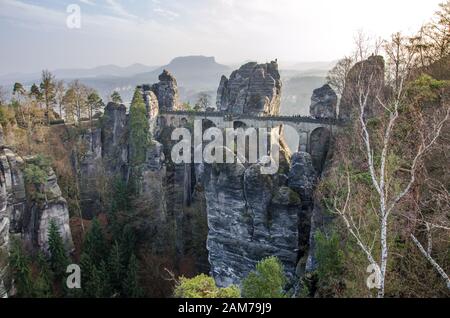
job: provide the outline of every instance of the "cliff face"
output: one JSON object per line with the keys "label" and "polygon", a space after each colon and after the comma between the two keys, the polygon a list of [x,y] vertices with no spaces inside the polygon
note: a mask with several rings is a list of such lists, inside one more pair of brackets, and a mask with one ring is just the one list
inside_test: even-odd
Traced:
{"label": "cliff face", "polygon": [[[302,196],[307,203],[309,199],[303,192],[310,193],[314,184],[315,174],[310,159],[304,167],[308,173],[301,179],[293,173],[289,180],[287,176],[282,174],[268,175],[261,174],[261,164],[202,164],[197,168],[197,172],[203,185],[208,217],[208,233],[207,244],[211,272],[219,286],[225,286],[232,284],[239,284],[244,277],[253,269],[258,261],[269,256],[277,256],[282,262],[288,277],[293,278],[299,255],[303,255],[307,251],[299,251],[299,246],[303,248],[309,237],[309,229],[302,226],[309,223],[310,215],[302,200]],[[287,185],[291,182],[297,184],[303,191],[296,191]],[[303,157],[308,154],[298,154]],[[293,166],[291,170],[297,168]]]}
{"label": "cliff face", "polygon": [[125,106],[117,104],[111,102],[106,106],[104,116],[103,114],[101,125],[101,139],[102,155],[104,166],[105,174],[111,177],[114,176],[120,176],[125,178],[128,171],[128,120]]}
{"label": "cliff face", "polygon": [[27,193],[23,175],[23,170],[29,158],[25,160],[17,155],[11,150],[3,146],[0,153],[0,225],[0,248],[7,249],[11,237],[17,236],[26,240],[32,247],[41,249],[44,253],[48,253],[48,233],[50,222],[54,220],[69,252],[73,247],[73,245],[69,223],[69,213],[67,203],[61,194],[54,171],[50,167],[46,182],[40,186],[43,190],[45,196],[45,200],[35,198]]}
{"label": "cliff face", "polygon": [[350,120],[354,111],[355,107],[359,107],[359,99],[360,89],[363,89],[363,94],[368,94],[366,109],[365,113],[367,118],[375,116],[383,111],[382,107],[376,99],[377,94],[380,98],[381,97],[388,93],[386,88],[384,79],[385,71],[384,59],[380,56],[371,56],[366,60],[356,63],[350,70],[346,78],[346,82],[339,107],[339,118],[346,121]]}
{"label": "cliff face", "polygon": [[216,101],[218,110],[237,114],[274,115],[279,114],[281,98],[281,81],[277,62],[273,62],[264,64],[258,64],[254,62],[247,63],[232,73],[229,79],[224,76],[222,76],[217,93],[217,99]]}
{"label": "cliff face", "polygon": [[102,151],[101,128],[93,128],[81,134],[78,147],[74,150],[73,157],[73,161],[78,177],[80,196],[80,207],[83,213],[83,217],[89,219],[93,217],[97,211],[101,210],[101,196],[98,190],[102,186],[98,183],[104,171],[102,163]]}
{"label": "cliff face", "polygon": [[[23,239],[29,248],[41,250],[44,254],[48,254],[48,235],[51,221],[55,222],[68,252],[73,249],[73,244],[71,232],[69,225],[69,214],[67,202],[63,197],[53,169],[49,168],[47,172],[46,182],[37,186],[41,189],[44,198],[37,199],[32,194],[27,192],[27,186],[24,179],[24,169],[28,163],[33,162],[33,158],[23,158],[14,153],[13,151],[3,144],[2,130],[0,128],[0,254],[7,255],[13,238],[17,237]],[[0,292],[1,294],[3,282],[0,281]],[[0,268],[1,274],[4,268]]]}

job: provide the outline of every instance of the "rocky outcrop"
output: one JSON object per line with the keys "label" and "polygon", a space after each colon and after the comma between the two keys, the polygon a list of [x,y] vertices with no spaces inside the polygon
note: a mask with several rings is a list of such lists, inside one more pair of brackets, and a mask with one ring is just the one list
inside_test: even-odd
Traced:
{"label": "rocky outcrop", "polygon": [[[47,177],[45,183],[37,185],[42,193],[42,198],[37,198],[26,191],[27,187],[24,177],[24,170],[27,164],[34,161],[33,157],[24,159],[19,156],[12,150],[3,144],[2,131],[0,127],[0,252],[2,258],[7,256],[9,250],[11,241],[13,237],[23,238],[28,246],[34,249],[39,249],[47,254],[48,252],[48,237],[50,222],[54,221],[65,244],[67,251],[72,251],[73,245],[71,231],[69,225],[69,213],[67,203],[63,197],[54,172],[51,168],[47,169]],[[2,286],[9,285],[9,281],[5,283],[0,280],[0,294],[3,294]],[[0,264],[5,264],[0,258]],[[0,265],[0,272],[1,274],[3,270]]]}
{"label": "rocky outcrop", "polygon": [[105,174],[109,177],[120,176],[124,178],[127,174],[128,166],[128,122],[125,106],[110,102],[106,107],[102,120],[101,131],[102,151],[102,155]]}
{"label": "rocky outcrop", "polygon": [[[20,233],[21,237],[28,241],[32,246],[40,249],[46,254],[48,254],[48,235],[51,221],[55,222],[56,225],[65,245],[67,251],[72,251],[73,245],[71,231],[69,225],[69,212],[67,202],[62,196],[61,190],[57,182],[57,178],[55,173],[51,167],[46,168],[47,176],[45,183],[37,187],[40,191],[39,195],[27,191],[27,206],[25,212],[21,217],[21,229],[16,228],[16,233]],[[35,164],[35,157],[29,157],[25,159],[25,165]],[[36,188],[36,185],[26,185],[27,190],[33,186]]]}
{"label": "rocky outcrop", "polygon": [[180,104],[179,100],[179,96],[177,82],[174,76],[167,70],[163,70],[163,73],[159,75],[159,82],[152,85],[151,90],[156,95],[159,105],[160,109],[171,110],[175,110],[179,108]]}
{"label": "rocky outcrop", "polygon": [[365,117],[370,118],[382,113],[383,109],[376,98],[377,96],[382,99],[388,94],[384,79],[385,71],[385,66],[383,56],[371,56],[366,60],[356,63],[350,70],[346,78],[346,82],[341,99],[339,107],[339,118],[347,121],[351,119],[355,112],[359,112],[359,99],[360,91],[368,95],[365,111]]}
{"label": "rocky outcrop", "polygon": [[[59,186],[57,182],[57,178],[52,168],[50,169],[46,184],[44,186],[46,201],[40,204],[34,203],[31,204],[31,217],[27,224],[30,237],[37,242],[38,247],[45,252],[48,252],[49,244],[48,239],[48,235],[51,221],[55,222],[67,250],[70,251],[73,249],[73,245],[71,232],[69,224],[69,212],[67,202],[63,197]],[[34,224],[35,216],[33,213],[36,209],[38,216],[38,224]],[[35,234],[37,238],[33,238]]]}
{"label": "rocky outcrop", "polygon": [[80,199],[80,207],[83,213],[83,217],[89,219],[93,218],[97,213],[101,211],[101,196],[99,190],[101,187],[100,183],[103,179],[102,152],[101,128],[91,128],[81,134],[79,144],[79,146],[75,148],[73,152],[75,169],[78,176]]}
{"label": "rocky outcrop", "polygon": [[311,116],[318,119],[325,118],[336,118],[337,96],[333,89],[327,84],[326,84],[320,88],[314,90],[311,98],[310,113]]}
{"label": "rocky outcrop", "polygon": [[261,164],[252,165],[237,163],[235,164],[201,164],[197,170],[204,188],[205,199],[207,208],[209,230],[207,242],[211,272],[219,286],[226,286],[233,283],[238,284],[255,266],[257,262],[268,256],[277,256],[283,263],[287,276],[293,278],[297,261],[299,236],[298,226],[302,217],[301,208],[302,203],[299,195],[285,184],[286,179],[278,176],[261,174]]}
{"label": "rocky outcrop", "polygon": [[307,201],[311,202],[313,198],[314,191],[317,179],[317,175],[312,163],[312,159],[310,154],[305,152],[298,152],[294,153],[291,159],[291,168],[289,172],[289,179],[288,183],[289,187],[299,194],[303,202]]}
{"label": "rocky outcrop", "polygon": [[282,85],[280,75],[278,71],[278,65],[276,61],[263,64],[258,64],[254,62],[247,63],[232,73],[229,79],[224,76],[222,76],[217,93],[217,97],[216,101],[218,110],[231,113],[238,114],[269,115],[275,115],[279,114],[281,98],[281,87]]}
{"label": "rocky outcrop", "polygon": [[314,130],[310,135],[310,143],[309,152],[311,155],[313,165],[317,173],[319,174],[321,173],[326,162],[330,147],[331,147],[332,137],[331,131],[326,128],[322,127]]}
{"label": "rocky outcrop", "polygon": [[155,138],[157,137],[159,132],[158,125],[159,104],[158,99],[154,92],[150,90],[145,90],[147,91],[143,91],[145,104],[146,104],[147,117],[148,119],[150,132],[152,137]]}
{"label": "rocky outcrop", "polygon": [[148,148],[145,162],[141,166],[136,169],[139,173],[139,183],[138,188],[139,190],[138,199],[141,204],[152,208],[154,221],[160,222],[164,222],[167,216],[166,200],[165,185],[166,169],[164,161],[165,161],[162,144],[152,139]]}

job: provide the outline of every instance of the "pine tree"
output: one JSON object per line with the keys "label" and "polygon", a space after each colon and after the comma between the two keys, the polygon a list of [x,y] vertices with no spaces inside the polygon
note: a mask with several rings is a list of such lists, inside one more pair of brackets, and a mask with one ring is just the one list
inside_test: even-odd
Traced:
{"label": "pine tree", "polygon": [[149,125],[146,113],[146,107],[143,99],[142,92],[136,87],[130,108],[130,150],[131,162],[132,166],[136,166],[144,162],[146,158],[147,147],[150,139],[149,132]]}
{"label": "pine tree", "polygon": [[49,298],[53,296],[52,287],[52,273],[48,263],[43,253],[39,252],[37,256],[36,263],[38,267],[38,272],[37,276],[34,280],[34,288],[33,286],[34,293],[34,297],[43,298]]}
{"label": "pine tree", "polygon": [[17,292],[16,293],[17,297],[31,297],[33,293],[33,282],[31,272],[31,263],[29,259],[24,252],[21,242],[18,240],[13,241],[12,247],[10,251],[9,261],[9,265],[12,270],[12,272]]}
{"label": "pine tree", "polygon": [[122,234],[120,242],[120,250],[122,251],[124,260],[128,261],[132,255],[132,254],[136,248],[137,241],[135,233],[131,225],[128,224],[123,227]]}
{"label": "pine tree", "polygon": [[99,266],[101,261],[104,260],[107,254],[107,247],[106,240],[104,236],[103,231],[98,219],[93,219],[90,229],[86,235],[83,246],[83,251],[89,256],[91,261],[94,266]]}
{"label": "pine tree", "polygon": [[114,91],[111,96],[110,98],[113,103],[117,103],[118,104],[123,102],[121,97],[119,93],[116,91]]}
{"label": "pine tree", "polygon": [[131,211],[131,207],[130,203],[131,201],[129,188],[127,186],[126,182],[121,179],[122,178],[117,178],[113,185],[113,193],[111,199],[111,204],[110,209],[108,215],[108,224],[109,230],[114,238],[118,238],[119,241],[122,236],[124,226],[124,222],[122,216],[121,218],[121,213]]}
{"label": "pine tree", "polygon": [[100,110],[100,109],[104,107],[104,104],[101,98],[96,91],[94,91],[88,95],[87,100],[88,111],[89,119],[92,125],[92,120],[96,112]]}
{"label": "pine tree", "polygon": [[84,290],[83,288],[84,293],[83,297],[98,298],[104,298],[111,297],[111,290],[109,286],[108,276],[106,266],[104,261],[102,261],[98,267],[94,266],[93,267],[88,280],[86,280]]}
{"label": "pine tree", "polygon": [[132,298],[138,298],[142,296],[142,291],[139,285],[138,278],[138,264],[136,256],[133,253],[130,258],[125,279],[123,282],[123,294],[125,297]]}
{"label": "pine tree", "polygon": [[56,103],[56,98],[55,100],[56,92],[56,85],[54,76],[47,70],[42,71],[42,77],[40,87],[42,91],[42,97],[46,107],[46,113],[45,111],[47,122],[48,124],[50,116],[49,115],[50,111]]}
{"label": "pine tree", "polygon": [[34,97],[36,101],[40,102],[41,100],[42,102],[42,93],[39,88],[36,84],[33,84],[30,89],[30,97]]}
{"label": "pine tree", "polygon": [[69,265],[69,260],[67,256],[64,244],[57,225],[55,221],[51,219],[48,233],[48,237],[50,260],[50,266],[56,277],[57,278],[61,278],[65,273],[68,263]]}
{"label": "pine tree", "polygon": [[114,291],[120,292],[122,285],[124,270],[122,253],[120,249],[117,240],[113,245],[111,249],[110,255],[108,261],[108,268],[110,285]]}

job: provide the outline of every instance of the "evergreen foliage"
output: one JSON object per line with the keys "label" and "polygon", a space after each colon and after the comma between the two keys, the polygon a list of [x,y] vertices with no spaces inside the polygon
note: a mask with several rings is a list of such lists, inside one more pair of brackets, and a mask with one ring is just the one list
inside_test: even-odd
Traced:
{"label": "evergreen foliage", "polygon": [[142,296],[142,291],[139,285],[138,270],[138,263],[136,257],[133,252],[129,260],[125,278],[123,281],[123,296],[130,298],[138,298]]}
{"label": "evergreen foliage", "polygon": [[130,108],[130,158],[132,166],[136,166],[145,162],[147,149],[150,140],[149,125],[146,113],[146,107],[140,90],[136,88],[132,101]]}
{"label": "evergreen foliage", "polygon": [[244,297],[251,298],[282,298],[286,296],[283,290],[287,281],[283,270],[283,266],[277,257],[268,257],[257,263],[256,270],[251,272],[242,282],[242,293]]}
{"label": "evergreen foliage", "polygon": [[116,91],[114,91],[111,96],[110,98],[112,102],[119,104],[123,102],[121,97],[119,93]]}
{"label": "evergreen foliage", "polygon": [[61,278],[65,273],[68,263],[69,265],[69,260],[66,254],[64,243],[62,239],[58,228],[54,220],[51,220],[48,235],[49,251],[50,259],[49,257],[50,263],[50,267],[57,278]]}

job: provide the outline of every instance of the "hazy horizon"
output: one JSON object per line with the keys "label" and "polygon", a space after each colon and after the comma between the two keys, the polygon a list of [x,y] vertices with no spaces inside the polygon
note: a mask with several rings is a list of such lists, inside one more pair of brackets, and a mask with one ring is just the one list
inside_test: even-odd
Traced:
{"label": "hazy horizon", "polygon": [[[352,51],[354,34],[362,29],[370,35],[386,38],[392,33],[398,31],[409,33],[415,32],[421,25],[431,19],[441,0],[417,1],[400,0],[396,1],[381,0],[374,3],[368,0],[333,1],[329,0],[308,1],[230,0],[151,1],[89,0],[38,1],[34,0],[0,0],[0,34],[3,44],[0,62],[0,74],[21,73],[32,73],[44,69],[92,68],[104,65],[128,66],[137,63],[152,66],[166,65],[175,57],[194,55],[214,56],[219,64],[232,65],[248,60],[264,62],[278,58],[281,68],[294,63],[332,61],[336,60]],[[81,10],[81,29],[69,29],[65,23],[69,14],[66,10],[69,4],[77,4]]]}

